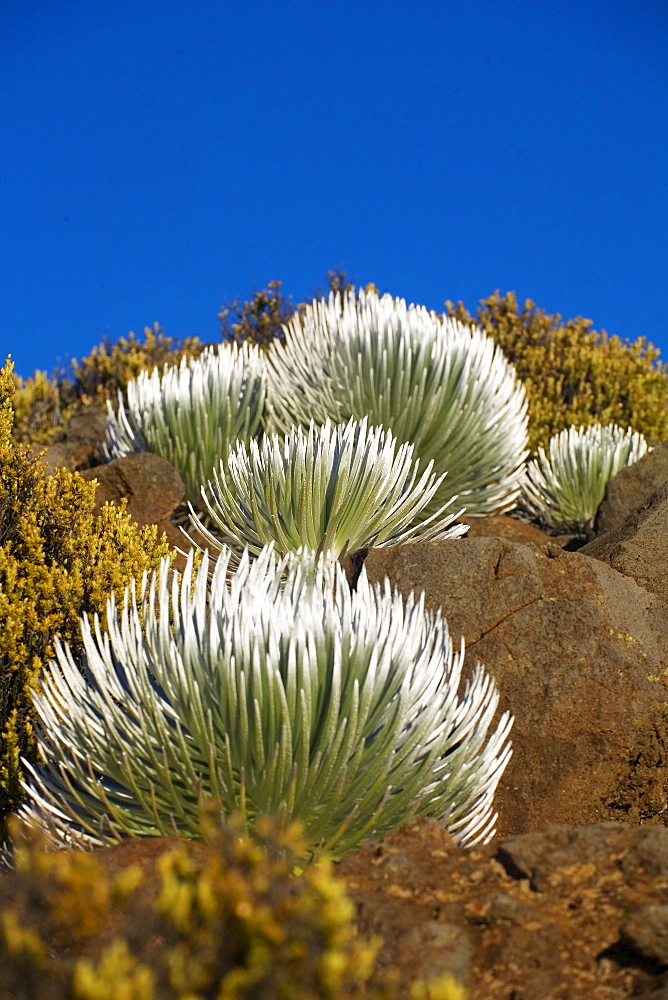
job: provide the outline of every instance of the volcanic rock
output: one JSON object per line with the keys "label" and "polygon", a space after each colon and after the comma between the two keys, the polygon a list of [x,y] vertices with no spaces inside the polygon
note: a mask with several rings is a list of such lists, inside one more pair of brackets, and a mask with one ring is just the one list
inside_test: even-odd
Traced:
{"label": "volcanic rock", "polygon": [[635,580],[638,584],[657,596],[664,609],[668,614],[668,481],[663,484],[629,515],[622,525],[593,540],[581,549],[580,553],[602,561]]}
{"label": "volcanic rock", "polygon": [[358,928],[361,934],[381,934],[384,942],[379,962],[400,969],[404,994],[413,978],[452,974],[469,992],[469,1000],[625,1000],[630,997],[664,998],[668,986],[668,829],[608,823],[577,828],[558,826],[470,849],[455,848],[440,823],[422,819],[345,858],[337,868],[358,908]]}
{"label": "volcanic rock", "polygon": [[57,467],[63,467],[71,471],[78,471],[89,468],[103,461],[100,444],[104,440],[107,422],[105,414],[93,405],[74,414],[67,423],[61,440],[47,447],[42,459],[50,472]]}
{"label": "volcanic rock", "polygon": [[597,537],[622,526],[629,515],[642,505],[645,500],[668,481],[668,441],[657,443],[655,447],[637,462],[620,470],[608,483],[605,496],[597,512],[593,533]]}
{"label": "volcanic rock", "polygon": [[185,488],[181,477],[167,460],[151,452],[139,452],[81,472],[82,477],[90,481],[97,480],[95,500],[97,511],[101,509],[105,502],[117,503],[123,497],[128,499],[127,511],[139,525],[156,524],[160,535],[164,531],[171,546],[183,546],[184,536],[168,519],[185,495]]}
{"label": "volcanic rock", "polygon": [[442,610],[456,646],[463,635],[467,647],[465,674],[480,660],[495,680],[500,694],[499,712],[508,710],[514,715],[513,756],[500,783],[495,800],[499,835],[527,833],[554,824],[581,825],[598,821],[663,822],[668,808],[668,673],[668,614],[657,597],[628,577],[596,559],[549,544],[544,546],[480,537],[370,550],[364,562],[370,581],[383,581],[386,575],[402,593],[425,591],[425,607]]}
{"label": "volcanic rock", "polygon": [[470,518],[468,522],[464,514],[461,520],[468,525],[469,529],[465,537],[495,537],[504,538],[516,542],[534,542],[537,546],[549,543],[565,547],[571,544],[576,539],[576,535],[568,534],[556,536],[549,534],[537,526],[508,515],[502,514],[481,518]]}

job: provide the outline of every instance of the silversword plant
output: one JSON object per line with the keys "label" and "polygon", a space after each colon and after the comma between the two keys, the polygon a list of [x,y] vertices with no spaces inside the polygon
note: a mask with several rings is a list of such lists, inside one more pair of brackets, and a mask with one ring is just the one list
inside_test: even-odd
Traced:
{"label": "silversword plant", "polygon": [[550,438],[547,452],[541,447],[538,452],[539,458],[527,463],[525,480],[517,512],[521,518],[535,521],[551,532],[572,533],[585,538],[592,528],[597,511],[604,498],[608,481],[624,467],[635,463],[649,450],[644,435],[613,425],[593,424],[587,427],[570,427]]}
{"label": "silversword plant", "polygon": [[524,389],[499,347],[479,329],[405,302],[376,292],[351,292],[311,303],[286,324],[284,344],[275,339],[267,352],[269,421],[272,428],[286,434],[294,423],[307,426],[311,420],[342,422],[368,415],[370,423],[390,429],[399,442],[413,442],[416,456],[424,462],[433,461],[436,475],[447,472],[447,480],[433,496],[426,513],[434,513],[448,497],[457,494],[469,517],[481,517],[513,508],[519,493],[527,441],[527,406]]}
{"label": "silversword plant", "polygon": [[201,485],[209,480],[214,468],[226,458],[230,445],[240,440],[248,442],[260,431],[265,403],[266,385],[264,360],[258,348],[248,344],[242,346],[223,344],[205,350],[198,358],[184,357],[179,366],[166,366],[161,377],[156,367],[152,372],[143,372],[127,386],[127,406],[120,392],[117,412],[108,402],[107,458],[119,457],[143,450],[150,450],[167,459],[180,474],[186,487],[186,497],[191,503],[199,504]]}
{"label": "silversword plant", "polygon": [[[369,426],[367,418],[341,425],[311,423],[308,429],[292,428],[283,439],[277,435],[237,445],[201,494],[211,522],[227,539],[257,555],[265,544],[273,542],[278,553],[296,551],[303,546],[338,557],[362,548],[392,546],[409,542],[461,537],[468,525],[450,525],[464,512],[444,513],[456,497],[450,496],[444,506],[427,515],[434,496],[440,490],[444,475],[433,476],[431,461],[420,475],[412,444],[398,445],[391,431]],[[199,533],[215,551],[223,545],[191,509],[191,518]]]}
{"label": "silversword plant", "polygon": [[35,698],[44,765],[32,770],[24,818],[39,822],[64,841],[97,845],[125,838],[179,834],[198,839],[202,799],[216,800],[223,814],[238,812],[250,831],[262,815],[303,821],[310,850],[322,846],[337,858],[400,825],[409,815],[441,817],[459,844],[486,842],[494,832],[493,794],[511,753],[507,737],[512,721],[506,712],[487,738],[499,699],[493,682],[479,663],[471,672],[459,697],[464,648],[455,653],[444,618],[425,611],[423,602],[368,583],[364,570],[353,593],[339,564],[307,551],[278,560],[269,546],[253,561],[246,553],[233,573],[223,552],[210,576],[206,557],[195,574],[192,551],[182,578],[164,563],[159,574],[144,575],[139,601],[128,587],[122,611],[108,602],[109,633],[102,633],[98,619],[82,621],[86,679],[65,644],[60,644]]}

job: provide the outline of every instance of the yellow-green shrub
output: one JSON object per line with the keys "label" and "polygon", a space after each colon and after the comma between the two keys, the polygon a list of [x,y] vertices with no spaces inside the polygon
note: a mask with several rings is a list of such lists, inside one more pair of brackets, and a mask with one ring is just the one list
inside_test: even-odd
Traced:
{"label": "yellow-green shrub", "polygon": [[[47,851],[37,835],[13,825],[16,871],[0,877],[0,1000],[119,1000],[312,1000],[380,1000],[390,997],[390,977],[374,971],[380,940],[360,941],[353,923],[355,908],[326,858],[310,865],[299,875],[292,874],[295,856],[304,851],[295,827],[281,834],[266,820],[253,840],[242,834],[240,823],[205,824],[206,849],[185,840],[158,853],[155,874],[149,887],[138,866],[126,866],[111,877],[94,853]],[[416,995],[430,997],[426,989]]]}
{"label": "yellow-green shrub", "polygon": [[153,327],[144,327],[144,344],[140,343],[134,332],[130,332],[127,338],[123,337],[116,343],[105,341],[93,348],[90,354],[79,364],[75,359],[72,363],[75,391],[81,397],[87,396],[94,399],[116,398],[119,389],[124,390],[127,383],[145,369],[162,368],[165,364],[178,365],[184,356],[198,357],[206,345],[196,337],[188,337],[181,343],[166,335],[157,322]]}
{"label": "yellow-green shrub", "polygon": [[14,375],[16,390],[14,398],[15,420],[12,434],[17,441],[50,445],[62,435],[63,428],[72,414],[92,404],[105,404],[107,399],[116,401],[118,390],[124,390],[128,382],[145,369],[162,368],[164,364],[177,365],[183,356],[198,356],[206,346],[196,337],[187,338],[181,343],[165,335],[164,331],[157,323],[152,328],[145,327],[143,344],[133,331],[115,343],[106,340],[92,349],[91,353],[79,363],[75,358],[72,362],[72,378],[65,377],[62,372],[50,377],[44,372],[36,371],[32,377],[25,379]]}
{"label": "yellow-green shrub", "polygon": [[253,293],[252,298],[243,302],[238,297],[223,305],[218,315],[223,340],[231,340],[238,344],[247,341],[265,349],[274,338],[282,338],[282,325],[287,322],[296,310],[291,298],[285,298],[281,292],[282,281],[275,280],[269,282],[267,288]]}
{"label": "yellow-green shrub", "polygon": [[58,439],[62,431],[64,424],[74,411],[74,399],[63,399],[67,394],[56,377],[49,377],[46,372],[37,370],[30,378],[24,379],[14,374],[15,392],[13,399],[14,419],[12,433],[15,440],[47,445]]}
{"label": "yellow-green shrub", "polygon": [[158,541],[156,527],[140,527],[131,521],[123,506],[106,505],[98,516],[94,512],[95,485],[61,468],[49,476],[44,465],[27,446],[16,443],[11,436],[13,416],[12,399],[14,386],[10,362],[0,373],[0,842],[5,818],[22,800],[20,756],[36,761],[31,694],[43,664],[54,655],[53,638],[57,634],[80,649],[79,616],[86,612],[104,615],[107,596],[114,589],[121,590],[134,578],[159,565],[161,557],[170,551],[166,541]]}
{"label": "yellow-green shrub", "polygon": [[[283,327],[296,312],[302,313],[307,303],[300,303],[295,306],[291,297],[285,298],[281,291],[282,281],[275,280],[269,282],[267,288],[253,294],[252,298],[243,302],[238,297],[222,306],[219,315],[221,333],[224,340],[231,340],[239,344],[249,341],[265,350],[274,339],[283,339]],[[355,288],[349,281],[344,271],[338,270],[330,270],[327,275],[327,291],[316,293],[315,298],[326,298],[330,291],[344,293]],[[366,285],[366,291],[377,290],[372,283]]]}
{"label": "yellow-green shrub", "polygon": [[668,439],[668,366],[657,361],[660,352],[642,337],[632,343],[592,330],[593,321],[579,317],[563,321],[560,314],[549,315],[528,299],[520,312],[514,291],[501,296],[498,290],[481,302],[475,320],[461,303],[445,302],[449,314],[465,322],[476,323],[499,344],[524,384],[529,400],[529,446],[534,454],[539,446],[547,447],[550,437],[570,426],[615,423],[624,428],[631,427],[649,439]]}

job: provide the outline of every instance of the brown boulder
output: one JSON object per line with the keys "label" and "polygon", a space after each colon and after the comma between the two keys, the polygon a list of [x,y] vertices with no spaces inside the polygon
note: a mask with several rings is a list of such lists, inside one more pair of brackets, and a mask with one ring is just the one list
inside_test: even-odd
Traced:
{"label": "brown boulder", "polygon": [[604,499],[599,507],[596,517],[593,534],[597,537],[622,526],[629,515],[644,503],[646,499],[668,481],[668,441],[658,443],[654,449],[632,465],[624,468],[609,481]]}
{"label": "brown boulder", "polygon": [[139,452],[81,472],[82,477],[90,481],[97,480],[95,503],[98,510],[107,502],[117,503],[124,496],[128,501],[127,509],[134,520],[141,525],[156,524],[160,533],[165,532],[170,545],[183,547],[185,539],[179,530],[168,520],[184,496],[185,487],[179,474],[167,460],[150,452]]}
{"label": "brown boulder", "polygon": [[386,574],[402,593],[425,591],[426,607],[443,610],[455,643],[465,636],[467,670],[480,660],[495,679],[500,693],[500,711],[510,710],[515,717],[512,758],[500,783],[495,802],[500,835],[523,833],[557,823],[572,825],[621,819],[632,822],[661,822],[668,804],[668,720],[667,715],[668,617],[657,598],[628,578],[600,561],[550,545],[541,547],[494,538],[464,539],[369,551],[365,564],[370,581],[382,581]]}
{"label": "brown boulder", "polygon": [[42,459],[50,471],[57,467],[63,467],[71,471],[78,471],[92,467],[102,461],[101,444],[105,437],[107,423],[105,414],[92,405],[76,413],[70,418],[64,431],[62,440],[50,445]]}
{"label": "brown boulder", "polygon": [[668,482],[665,482],[634,511],[629,515],[622,525],[593,540],[581,549],[581,553],[604,562],[623,574],[632,578],[641,586],[657,596],[664,609],[668,614]]}
{"label": "brown boulder", "polygon": [[541,545],[550,543],[564,547],[574,541],[576,536],[569,534],[556,536],[550,535],[536,525],[505,514],[480,518],[472,518],[467,521],[464,515],[461,520],[469,525],[469,529],[465,537],[496,537],[503,538],[516,542],[532,542],[537,545]]}

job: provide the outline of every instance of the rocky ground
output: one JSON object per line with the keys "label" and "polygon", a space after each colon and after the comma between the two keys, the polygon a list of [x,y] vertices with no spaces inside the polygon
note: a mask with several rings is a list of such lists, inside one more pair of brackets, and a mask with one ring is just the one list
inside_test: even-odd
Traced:
{"label": "rocky ground", "polygon": [[[513,757],[497,793],[498,836],[489,846],[466,850],[454,847],[439,823],[421,820],[343,860],[338,868],[358,906],[360,931],[381,933],[385,941],[380,961],[398,966],[404,979],[450,971],[467,986],[471,1000],[668,1000],[668,755],[668,441],[611,481],[589,543],[577,549],[571,536],[555,538],[505,515],[474,522],[466,539],[369,552],[363,562],[372,581],[386,576],[403,592],[425,590],[427,607],[442,608],[454,639],[465,636],[468,670],[479,660],[493,674],[501,693],[500,710],[514,713]],[[182,484],[168,462],[146,453],[93,468],[101,415],[90,414],[46,455],[51,464],[65,464],[98,481],[97,501],[128,496],[130,510],[141,523],[156,523],[181,547],[181,536],[170,518],[182,498]]]}
{"label": "rocky ground", "polygon": [[380,961],[400,967],[405,983],[418,976],[437,976],[450,971],[467,989],[472,1000],[618,1000],[629,997],[664,1000],[668,997],[668,829],[607,823],[580,827],[554,826],[543,831],[497,840],[487,846],[465,850],[452,845],[441,824],[429,819],[406,826],[376,846],[369,846],[344,859],[337,867],[358,907],[358,926],[361,932],[380,934],[385,941]]}

